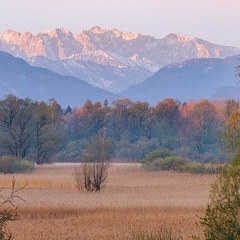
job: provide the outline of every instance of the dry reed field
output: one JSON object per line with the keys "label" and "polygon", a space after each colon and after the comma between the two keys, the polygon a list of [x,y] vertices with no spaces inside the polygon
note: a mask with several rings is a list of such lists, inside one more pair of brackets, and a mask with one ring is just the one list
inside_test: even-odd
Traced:
{"label": "dry reed field", "polygon": [[[18,186],[28,185],[18,194],[27,201],[18,201],[21,220],[10,223],[9,227],[17,240],[50,239],[84,239],[88,240],[105,239],[132,239],[133,233],[139,231],[145,231],[150,232],[164,225],[167,227],[172,227],[173,231],[182,235],[184,239],[190,239],[191,235],[201,235],[201,229],[196,227],[195,221],[198,219],[195,215],[203,215],[205,207],[208,201],[210,183],[214,180],[215,175],[194,175],[186,173],[166,172],[146,172],[141,169],[139,165],[128,165],[112,166],[109,170],[109,174],[108,181],[105,188],[99,193],[81,193],[74,187],[73,172],[74,165],[48,165],[38,166],[34,172],[25,174],[15,174],[14,176]],[[0,187],[11,187],[12,175],[0,175]]]}

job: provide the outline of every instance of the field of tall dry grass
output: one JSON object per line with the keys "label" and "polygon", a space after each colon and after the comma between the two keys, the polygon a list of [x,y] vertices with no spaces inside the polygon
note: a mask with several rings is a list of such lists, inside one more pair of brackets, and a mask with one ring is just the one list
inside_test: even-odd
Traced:
{"label": "field of tall dry grass", "polygon": [[[166,172],[146,172],[137,165],[119,166],[112,166],[109,170],[109,177],[105,187],[100,193],[81,193],[74,187],[73,172],[74,166],[68,165],[48,165],[38,166],[34,172],[25,174],[14,174],[17,185],[21,186],[27,183],[26,188],[18,194],[27,201],[19,201],[19,212],[21,219],[9,225],[10,230],[14,235],[17,240],[42,240],[81,239],[91,240],[102,239],[132,239],[133,233],[140,231],[150,232],[164,225],[172,228],[174,232],[183,236],[183,239],[188,239],[193,235],[201,235],[203,230],[194,223],[199,219],[195,215],[203,215],[205,207],[208,201],[210,183],[214,180],[215,175],[194,175],[186,173]],[[0,187],[11,187],[12,175],[0,175]]]}

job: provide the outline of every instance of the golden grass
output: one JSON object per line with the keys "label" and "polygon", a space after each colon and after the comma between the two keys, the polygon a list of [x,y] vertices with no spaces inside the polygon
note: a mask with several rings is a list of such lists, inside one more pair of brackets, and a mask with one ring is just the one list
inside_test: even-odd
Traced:
{"label": "golden grass", "polygon": [[[27,187],[19,195],[27,201],[25,202],[19,202],[19,212],[21,220],[10,224],[10,229],[18,240],[22,239],[26,240],[35,239],[87,239],[91,240],[100,239],[131,239],[132,233],[141,230],[151,231],[163,225],[172,227],[174,231],[179,232],[186,239],[195,234],[201,234],[201,229],[196,227],[195,222],[197,219],[196,215],[202,215],[208,200],[209,190],[209,186],[215,177],[212,175],[195,175],[183,173],[167,172],[145,172],[138,166],[114,166],[110,168],[108,181],[101,193],[80,193],[75,189],[72,174],[73,170],[73,166],[65,166],[48,165],[37,167],[35,172],[28,174],[15,174],[15,180],[19,186],[28,183]],[[11,186],[12,175],[0,175],[1,188]]]}

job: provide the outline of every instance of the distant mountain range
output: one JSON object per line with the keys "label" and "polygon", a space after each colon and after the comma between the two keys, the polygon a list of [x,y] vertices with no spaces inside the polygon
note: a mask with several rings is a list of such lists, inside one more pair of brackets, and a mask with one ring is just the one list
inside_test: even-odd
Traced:
{"label": "distant mountain range", "polygon": [[162,68],[151,77],[139,84],[132,86],[121,94],[124,96],[128,96],[131,100],[138,101],[136,100],[147,101],[151,104],[155,104],[159,101],[165,98],[174,98],[179,100],[182,102],[191,99],[197,100],[205,98],[208,99],[217,99],[221,98],[232,99],[230,98],[240,99],[239,78],[236,77],[235,67],[240,63],[240,55],[233,56],[223,59],[196,59],[188,60],[184,62],[176,64],[172,64]]}
{"label": "distant mountain range", "polygon": [[170,34],[164,38],[159,39],[137,33],[128,33],[120,31],[116,29],[108,30],[104,30],[98,27],[94,27],[89,30],[86,30],[75,36],[68,30],[61,28],[51,31],[47,31],[34,35],[29,32],[21,33],[9,30],[4,33],[0,34],[0,50],[7,52],[17,57],[21,57],[33,66],[43,67],[62,75],[69,75],[77,77],[92,85],[117,93],[127,89],[131,85],[140,83],[164,66],[170,64],[182,62],[194,58],[224,58],[238,54],[240,54],[240,48],[223,46],[218,45],[199,39],[194,39],[178,34]]}
{"label": "distant mountain range", "polygon": [[12,94],[24,98],[30,98],[34,100],[45,101],[47,102],[50,98],[55,98],[63,107],[67,107],[69,105],[72,107],[81,106],[88,99],[94,102],[99,101],[103,103],[106,98],[110,102],[119,97],[105,90],[94,87],[82,80],[74,77],[60,75],[45,69],[31,66],[22,59],[14,57],[8,53],[0,52],[0,99],[3,99],[7,95]]}
{"label": "distant mountain range", "polygon": [[67,76],[63,76],[46,69],[38,67],[32,67],[21,58],[17,58],[5,52],[0,52],[0,99],[3,99],[5,95],[13,94],[19,97],[28,98],[41,101],[47,101],[51,98],[55,98],[63,107],[70,105],[71,107],[80,106],[88,99],[94,102],[97,101],[103,102],[106,98],[110,104],[114,99],[128,98],[134,101],[148,101],[152,106],[165,98],[174,98],[183,102],[192,99],[197,100],[203,98],[213,99],[222,98],[232,99],[230,98],[240,99],[239,79],[235,77],[234,67],[239,63],[240,55],[222,59],[194,59],[176,64],[172,64],[162,68],[151,77],[139,84],[133,86],[119,94],[114,94],[102,89],[97,88],[90,85],[84,81],[78,78]]}
{"label": "distant mountain range", "polygon": [[143,81],[147,78],[152,75],[147,69],[139,67],[131,68],[132,67],[120,68],[113,66],[103,65],[92,62],[89,62],[71,59],[65,59],[54,61],[42,56],[38,56],[27,60],[27,62],[33,66],[45,68],[50,70],[61,75],[67,76],[73,76],[84,80],[93,86],[104,89],[114,93],[118,93],[122,91],[127,89],[131,85],[139,83]]}

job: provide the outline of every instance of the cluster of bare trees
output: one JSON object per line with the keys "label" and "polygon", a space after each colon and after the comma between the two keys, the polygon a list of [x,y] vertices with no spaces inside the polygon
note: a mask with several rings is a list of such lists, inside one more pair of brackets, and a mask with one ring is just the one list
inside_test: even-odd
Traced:
{"label": "cluster of bare trees", "polygon": [[59,140],[60,132],[59,126],[62,125],[60,111],[60,107],[55,100],[50,100],[48,104],[41,102],[34,102],[29,99],[23,99],[10,95],[0,102],[0,145],[1,155],[10,155],[20,159],[25,158],[29,155],[35,159],[36,163],[40,164],[50,157],[54,150]]}
{"label": "cluster of bare trees", "polygon": [[[140,160],[149,152],[155,149],[167,148],[175,151],[177,155],[182,155],[186,157],[198,159],[204,159],[205,155],[213,156],[222,152],[223,147],[219,143],[220,137],[220,133],[224,131],[229,117],[229,112],[234,105],[239,105],[234,101],[214,101],[204,100],[181,103],[177,100],[168,98],[158,102],[155,106],[151,106],[146,102],[133,102],[128,99],[121,99],[113,101],[111,105],[105,100],[104,103],[87,101],[83,106],[72,109],[69,107],[64,111],[54,98],[47,103],[18,98],[10,95],[0,102],[0,156],[7,155],[11,155],[20,159],[25,158],[34,159],[39,164],[46,162],[52,157],[56,160],[70,161],[81,160],[83,151],[102,130],[106,129],[107,135],[114,143],[114,152],[117,158],[132,158]],[[211,161],[211,156],[207,159]]]}

